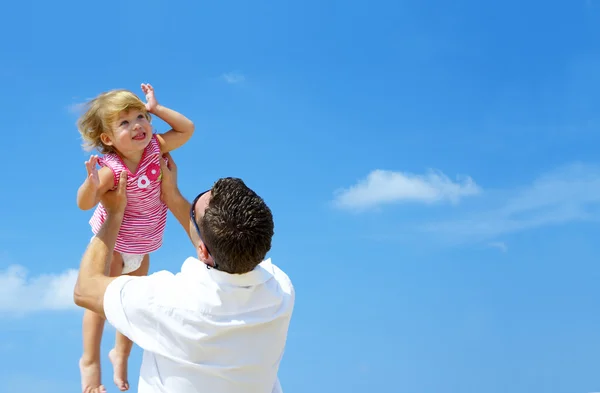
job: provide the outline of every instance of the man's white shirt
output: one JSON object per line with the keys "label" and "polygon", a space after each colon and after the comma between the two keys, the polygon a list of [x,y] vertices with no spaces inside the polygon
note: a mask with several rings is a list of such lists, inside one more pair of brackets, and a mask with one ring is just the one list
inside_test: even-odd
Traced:
{"label": "man's white shirt", "polygon": [[161,271],[145,277],[120,276],[108,285],[104,298],[104,308],[108,322],[144,350],[139,380],[138,393],[281,393],[277,374],[280,362],[283,355],[295,299],[294,288],[288,276],[268,259],[264,261],[253,271],[242,275],[234,275],[207,268],[203,262],[190,257],[184,263],[179,274]]}

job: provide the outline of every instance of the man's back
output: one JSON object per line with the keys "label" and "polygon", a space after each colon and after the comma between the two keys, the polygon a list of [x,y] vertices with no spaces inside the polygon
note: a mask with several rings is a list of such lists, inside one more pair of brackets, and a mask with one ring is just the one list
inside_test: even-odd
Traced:
{"label": "man's back", "polygon": [[267,259],[252,272],[242,275],[234,275],[207,268],[204,263],[194,258],[187,258],[179,274],[174,275],[165,271],[132,280],[125,277],[117,279],[106,289],[105,310],[108,321],[145,350],[140,375],[138,392],[187,393],[197,392],[228,393],[238,392],[267,393],[278,390],[277,372],[284,349],[295,298],[294,289],[287,275]]}

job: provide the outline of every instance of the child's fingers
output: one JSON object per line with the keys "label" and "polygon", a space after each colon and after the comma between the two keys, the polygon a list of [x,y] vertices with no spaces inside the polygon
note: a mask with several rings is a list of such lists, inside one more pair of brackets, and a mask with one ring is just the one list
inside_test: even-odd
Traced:
{"label": "child's fingers", "polygon": [[96,166],[98,162],[98,160],[97,156],[91,156],[86,162],[85,160],[85,165],[88,172],[88,173],[92,171]]}

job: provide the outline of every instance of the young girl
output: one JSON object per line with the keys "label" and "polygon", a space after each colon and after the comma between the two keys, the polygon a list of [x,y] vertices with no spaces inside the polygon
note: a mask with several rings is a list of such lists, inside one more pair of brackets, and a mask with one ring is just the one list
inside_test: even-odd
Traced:
{"label": "young girl", "polygon": [[[160,159],[162,155],[179,147],[189,140],[194,131],[194,124],[184,116],[158,104],[152,86],[143,83],[141,87],[146,97],[145,104],[132,92],[125,90],[114,90],[103,93],[88,103],[88,108],[78,121],[78,128],[86,145],[99,151],[104,157],[92,156],[85,164],[88,176],[78,190],[77,201],[79,209],[88,210],[98,205],[90,221],[92,232],[96,235],[106,218],[106,211],[99,201],[106,192],[115,188],[121,171],[127,171],[127,204],[122,225],[116,243],[109,274],[113,276],[122,274],[147,275],[149,267],[149,254],[161,247],[168,209],[160,199]],[[101,385],[100,346],[104,324],[104,318],[86,309],[83,319],[83,355],[80,361],[82,388],[84,393]],[[128,389],[127,364],[132,345],[128,338],[117,332],[115,346],[108,354],[114,369],[114,382],[122,392]],[[151,113],[163,120],[173,128],[164,134],[152,134]],[[96,164],[102,166],[98,171]]]}

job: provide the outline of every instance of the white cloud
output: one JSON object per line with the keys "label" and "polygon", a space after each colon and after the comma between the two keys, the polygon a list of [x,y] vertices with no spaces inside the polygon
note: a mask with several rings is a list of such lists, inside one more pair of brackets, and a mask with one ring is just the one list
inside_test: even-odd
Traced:
{"label": "white cloud", "polygon": [[222,77],[227,83],[232,84],[240,83],[244,81],[245,81],[245,76],[242,74],[238,72],[229,72],[231,73],[226,73],[222,75]]}
{"label": "white cloud", "polygon": [[488,200],[488,208],[468,212],[464,216],[453,220],[431,223],[424,226],[425,230],[443,235],[447,238],[457,241],[478,241],[495,238],[501,235],[522,231],[544,226],[580,221],[594,221],[600,219],[600,167],[592,165],[572,164],[541,176],[528,186],[515,190],[492,192],[486,192],[493,200]]}
{"label": "white cloud", "polygon": [[488,246],[492,248],[495,248],[499,250],[504,253],[508,251],[508,247],[507,247],[506,243],[498,241],[495,241],[488,243]]}
{"label": "white cloud", "polygon": [[341,208],[357,210],[376,207],[385,204],[407,202],[433,203],[446,201],[455,204],[462,198],[479,194],[482,189],[469,177],[465,177],[460,181],[455,182],[439,171],[430,171],[424,175],[420,175],[403,172],[397,172],[382,170],[373,170],[367,177],[351,187],[337,191],[334,200],[335,205]]}
{"label": "white cloud", "polygon": [[82,113],[86,107],[87,103],[88,102],[81,102],[79,103],[73,103],[67,106],[67,109],[70,113],[78,115],[82,114]]}
{"label": "white cloud", "polygon": [[11,265],[5,270],[0,272],[0,314],[26,314],[34,312],[50,310],[66,310],[79,308],[73,302],[73,292],[77,276],[77,270],[70,269],[58,274],[46,274],[35,276],[29,276],[27,270],[21,265]]}

